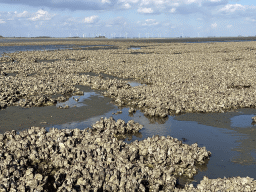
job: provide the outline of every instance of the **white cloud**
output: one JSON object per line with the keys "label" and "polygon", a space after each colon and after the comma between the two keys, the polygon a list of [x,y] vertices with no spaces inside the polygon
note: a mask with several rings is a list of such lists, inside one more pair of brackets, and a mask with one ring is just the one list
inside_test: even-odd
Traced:
{"label": "white cloud", "polygon": [[139,2],[139,0],[118,0],[118,3],[128,3],[131,4],[129,3],[135,4]]}
{"label": "white cloud", "polygon": [[248,17],[245,18],[246,21],[255,22],[256,20],[252,18]]}
{"label": "white cloud", "polygon": [[227,25],[227,28],[230,28],[234,25]]}
{"label": "white cloud", "polygon": [[158,0],[154,2],[156,3],[154,4],[162,5],[166,3],[166,1],[162,0]]}
{"label": "white cloud", "polygon": [[212,28],[217,28],[217,23],[214,23],[212,24],[211,25]]}
{"label": "white cloud", "polygon": [[175,6],[177,7],[181,4],[177,3],[172,3],[172,6]]}
{"label": "white cloud", "polygon": [[222,9],[221,7],[220,12],[232,13],[239,10],[245,11],[246,9],[246,7],[240,4],[229,4],[225,5]]}
{"label": "white cloud", "polygon": [[29,20],[35,21],[42,20],[51,20],[54,15],[50,15],[48,12],[41,9],[37,11],[34,15],[34,16],[29,18]]}
{"label": "white cloud", "polygon": [[86,23],[91,24],[97,22],[99,20],[97,15],[92,15],[94,16],[86,17],[84,18],[83,22]]}
{"label": "white cloud", "polygon": [[123,7],[126,9],[132,8],[130,7],[132,6],[128,3],[126,3],[126,5],[125,3]]}
{"label": "white cloud", "polygon": [[28,17],[29,14],[28,11],[24,11],[21,13],[14,12],[16,15],[16,17]]}
{"label": "white cloud", "polygon": [[152,8],[140,8],[136,11],[138,11],[138,13],[153,13],[154,12]]}
{"label": "white cloud", "polygon": [[171,10],[170,8],[170,13],[174,13],[176,10],[176,8],[172,8]]}
{"label": "white cloud", "polygon": [[105,3],[112,3],[108,0],[103,0],[100,2]]}
{"label": "white cloud", "polygon": [[7,23],[2,19],[0,19],[0,24]]}
{"label": "white cloud", "polygon": [[122,25],[122,27],[126,25],[127,25],[127,24],[126,20],[122,17],[115,17],[117,18],[113,18],[107,21],[106,21],[105,25],[106,27],[117,26],[121,27]]}
{"label": "white cloud", "polygon": [[146,22],[141,25],[144,26],[152,26],[157,25],[160,23],[158,22],[154,19],[147,19],[144,21]]}

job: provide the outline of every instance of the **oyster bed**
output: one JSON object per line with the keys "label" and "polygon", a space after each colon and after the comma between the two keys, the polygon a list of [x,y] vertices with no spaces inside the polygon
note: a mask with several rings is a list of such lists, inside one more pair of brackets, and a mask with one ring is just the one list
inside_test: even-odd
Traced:
{"label": "oyster bed", "polygon": [[[5,54],[0,58],[0,107],[3,109],[9,106],[31,107],[35,106],[54,105],[59,101],[64,102],[72,95],[83,95],[82,91],[74,86],[79,85],[85,85],[95,89],[105,90],[104,95],[112,97],[118,106],[129,106],[131,112],[139,109],[146,115],[163,117],[174,114],[198,112],[222,112],[227,110],[245,107],[255,107],[255,70],[256,46],[255,42],[240,42],[197,44],[175,43],[158,44],[154,43],[147,43],[108,41],[109,44],[119,47],[119,49],[113,49],[97,51],[89,50],[68,50],[20,52]],[[119,191],[131,189],[142,191],[149,190],[181,191],[228,190],[253,191],[256,183],[252,178],[236,178],[212,179],[204,178],[198,186],[186,185],[184,189],[177,188],[175,175],[184,175],[190,178],[196,173],[196,163],[202,163],[211,153],[195,144],[189,146],[171,137],[152,137],[140,142],[136,141],[128,145],[116,138],[122,136],[128,126],[120,119],[116,122],[112,119],[101,119],[92,129],[80,130],[61,130],[53,129],[48,132],[43,128],[32,128],[17,135],[15,131],[7,132],[1,136],[1,178],[4,179],[0,182],[3,192],[18,188],[22,191],[35,189],[39,191],[52,190],[75,190],[79,191],[97,189],[107,191]],[[99,152],[90,151],[91,158],[79,162],[75,161],[83,144],[94,149],[98,145]],[[129,78],[138,80],[146,85],[132,87],[126,80],[103,78],[102,73],[123,78]],[[105,159],[99,159],[103,149],[112,151],[105,153]],[[109,144],[109,146],[96,142],[97,137]],[[99,76],[82,75],[89,72],[99,73]],[[132,46],[141,47],[140,50],[127,49]],[[103,172],[95,172],[92,166],[96,166],[96,170],[103,169]],[[112,157],[113,164],[106,159],[108,155]],[[120,136],[115,128],[124,130]],[[47,138],[48,144],[44,146],[43,138]],[[68,106],[59,110],[69,110]],[[63,142],[59,142],[59,138],[63,138]],[[127,165],[126,170],[120,170]],[[98,165],[95,161],[103,162]],[[16,153],[20,150],[25,152]],[[20,143],[25,142],[24,146]]]}
{"label": "oyster bed", "polygon": [[[37,106],[57,103],[52,97],[53,94],[62,94],[73,93],[77,91],[74,86],[77,84],[90,86],[95,89],[106,89],[105,95],[113,97],[118,105],[126,105],[140,108],[146,115],[163,117],[173,114],[197,112],[222,112],[227,110],[245,107],[255,107],[256,96],[255,87],[255,59],[256,47],[255,42],[204,43],[200,44],[170,43],[162,44],[127,42],[108,42],[120,48],[115,50],[103,50],[99,51],[87,50],[37,51],[4,54],[0,59],[2,76],[0,80],[1,88],[1,97],[0,95],[1,108],[12,105],[31,106]],[[124,78],[129,78],[136,79],[144,83],[148,84],[148,86],[141,86],[131,87],[121,80],[109,80],[96,77],[81,75],[77,72],[88,72],[103,73]],[[139,54],[134,54],[137,50],[127,49],[131,46],[140,46]],[[17,75],[8,76],[8,73]],[[56,98],[60,101],[64,98]]]}
{"label": "oyster bed", "polygon": [[65,130],[51,129],[48,133],[44,128],[34,127],[16,134],[16,131],[8,132],[0,135],[0,142],[1,148],[0,153],[1,173],[0,177],[2,189],[6,191],[20,190],[21,191],[33,190],[42,191],[53,191],[74,190],[78,191],[91,190],[96,191],[100,190],[106,191],[139,190],[143,191],[148,190],[171,190],[175,189],[176,179],[173,175],[186,175],[191,178],[197,171],[194,163],[204,163],[204,160],[209,157],[211,153],[204,148],[206,147],[201,148],[194,144],[190,146],[178,140],[171,137],[162,137],[156,136],[140,142],[136,141],[132,143],[127,144],[117,139],[118,135],[138,132],[143,126],[133,121],[126,123],[120,119],[116,121],[112,118],[106,119],[102,119],[92,126],[92,130],[88,128],[84,130],[76,129],[72,130],[66,129]]}

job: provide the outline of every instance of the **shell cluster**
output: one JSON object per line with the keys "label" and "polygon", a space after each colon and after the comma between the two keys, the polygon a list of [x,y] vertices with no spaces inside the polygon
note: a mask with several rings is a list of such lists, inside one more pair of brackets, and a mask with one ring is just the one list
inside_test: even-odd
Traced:
{"label": "shell cluster", "polygon": [[121,120],[116,121],[112,118],[106,119],[103,118],[91,127],[83,130],[77,129],[70,130],[68,129],[60,130],[53,128],[48,131],[44,128],[34,127],[16,134],[16,131],[6,132],[0,135],[0,183],[1,191],[72,191],[122,191],[135,190],[139,191],[156,190],[174,190],[176,182],[175,175],[184,175],[191,177],[197,173],[195,163],[204,163],[205,159],[209,158],[211,153],[204,148],[198,147],[196,143],[190,146],[172,137],[164,137],[154,136],[143,141],[135,141],[129,144],[117,139],[115,134],[127,132],[135,132],[141,129],[143,126],[132,121],[125,123]]}
{"label": "shell cluster", "polygon": [[209,179],[208,177],[204,177],[197,186],[198,187],[194,188],[193,185],[186,185],[184,189],[178,191],[182,191],[184,192],[189,191],[193,192],[210,191],[240,191],[247,192],[256,191],[256,182],[253,178],[247,177],[242,177],[244,178],[238,177],[227,178],[221,179],[222,178],[214,179]]}
{"label": "shell cluster", "polygon": [[252,123],[255,124],[256,122],[256,116],[252,117]]}

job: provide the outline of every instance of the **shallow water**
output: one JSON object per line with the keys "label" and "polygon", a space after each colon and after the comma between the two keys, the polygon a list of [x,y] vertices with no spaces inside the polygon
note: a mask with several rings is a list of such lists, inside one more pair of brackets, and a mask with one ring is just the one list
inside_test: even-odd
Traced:
{"label": "shallow water", "polygon": [[[205,175],[211,178],[219,178],[238,176],[248,176],[256,179],[256,171],[251,171],[256,168],[255,164],[256,162],[256,155],[254,145],[250,146],[254,148],[250,153],[244,156],[243,154],[246,150],[243,145],[248,138],[248,134],[238,132],[238,131],[225,128],[205,125],[200,122],[184,120],[178,120],[183,115],[177,116],[170,116],[163,119],[146,117],[139,111],[133,114],[128,113],[129,108],[121,108],[122,114],[112,115],[120,110],[117,106],[114,109],[104,114],[87,119],[83,121],[75,121],[63,124],[57,124],[52,126],[61,129],[72,129],[76,128],[83,129],[90,126],[102,117],[107,117],[113,116],[115,120],[122,119],[126,122],[132,120],[141,124],[145,126],[144,127],[138,136],[131,136],[126,140],[127,144],[135,140],[142,140],[148,137],[152,137],[154,135],[165,136],[169,135],[183,141],[183,143],[192,144],[196,142],[201,147],[205,146],[207,150],[211,151],[212,155],[210,159],[206,165],[199,166],[198,174],[193,179],[191,182],[195,185],[199,183]],[[247,159],[251,159],[251,161],[245,165],[244,162],[249,160]],[[189,179],[183,178],[183,182],[187,182]],[[231,118],[239,117],[240,116],[235,116]],[[236,150],[241,149],[242,151]]]}
{"label": "shallow water", "polygon": [[141,49],[141,47],[131,47],[127,49],[137,50]]}
{"label": "shallow water", "polygon": [[70,45],[26,45],[22,46],[0,46],[0,55],[1,57],[3,53],[12,53],[18,51],[28,51],[45,50],[53,50],[62,49],[66,49],[70,48]]}
{"label": "shallow water", "polygon": [[68,49],[91,50],[108,49],[115,49],[117,48],[111,45],[87,45],[79,46],[70,44],[68,45],[33,45],[15,46],[0,46],[0,55],[1,57],[3,53],[11,53],[19,51],[28,51],[45,50],[49,51],[52,50],[57,50]]}
{"label": "shallow water", "polygon": [[92,96],[104,97],[92,91],[93,92],[84,92],[84,94],[80,96],[78,95],[73,96],[68,99],[67,101],[63,102],[58,102],[56,105],[56,107],[63,107],[67,106],[72,107],[79,107],[86,106],[85,100],[90,98]]}

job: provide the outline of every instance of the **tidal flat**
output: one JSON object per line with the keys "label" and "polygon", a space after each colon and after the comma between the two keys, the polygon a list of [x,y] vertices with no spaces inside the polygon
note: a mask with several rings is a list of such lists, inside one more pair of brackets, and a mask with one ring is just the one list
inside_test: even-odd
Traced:
{"label": "tidal flat", "polygon": [[[0,88],[1,92],[0,99],[1,164],[1,188],[7,191],[14,189],[22,190],[55,191],[71,190],[82,191],[126,191],[130,189],[141,191],[203,191],[208,190],[255,191],[255,133],[251,118],[255,113],[255,95],[256,45],[255,41],[234,42],[185,43],[129,40],[125,41],[98,40],[94,41],[57,41],[57,45],[70,45],[68,49],[27,51],[8,53],[3,53],[0,59]],[[29,41],[19,43],[20,46],[52,45],[53,41]],[[1,48],[15,46],[11,43],[3,43]],[[121,168],[126,165],[126,169]]]}

